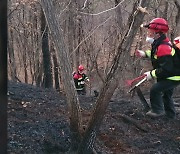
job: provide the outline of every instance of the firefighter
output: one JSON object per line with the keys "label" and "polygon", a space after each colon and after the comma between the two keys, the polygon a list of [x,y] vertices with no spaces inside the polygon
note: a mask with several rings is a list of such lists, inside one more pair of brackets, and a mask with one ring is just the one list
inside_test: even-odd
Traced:
{"label": "firefighter", "polygon": [[174,46],[174,48],[177,48],[177,50],[180,50],[180,36],[179,36],[175,38],[173,42]]}
{"label": "firefighter", "polygon": [[86,93],[86,85],[88,84],[89,80],[89,79],[85,73],[84,72],[84,67],[83,65],[79,65],[78,70],[78,71],[73,73],[73,77],[75,84],[76,89],[78,94],[81,95],[85,95]]}
{"label": "firefighter", "polygon": [[175,38],[173,42],[173,47],[175,50],[174,62],[176,66],[174,69],[174,72],[176,72],[176,75],[180,75],[180,36],[179,36]]}
{"label": "firefighter", "polygon": [[[172,97],[174,88],[178,85],[180,84],[180,76],[175,74],[175,72],[173,72],[174,68],[173,58],[175,51],[172,47],[172,45],[169,39],[166,35],[169,29],[168,24],[166,20],[162,18],[155,18],[147,25],[140,26],[147,28],[147,34],[146,41],[151,44],[151,50],[141,51],[143,50],[138,50],[136,51],[136,55],[142,57],[148,57],[150,58],[152,63],[153,69],[150,71],[145,72],[146,78],[148,80],[155,79],[158,81],[157,82],[153,84],[150,90],[150,96],[151,110],[146,113],[146,115],[154,118],[159,117],[163,115],[165,115],[169,118],[173,118],[173,120],[176,116],[176,114],[174,104]],[[178,69],[180,68],[175,68]]]}

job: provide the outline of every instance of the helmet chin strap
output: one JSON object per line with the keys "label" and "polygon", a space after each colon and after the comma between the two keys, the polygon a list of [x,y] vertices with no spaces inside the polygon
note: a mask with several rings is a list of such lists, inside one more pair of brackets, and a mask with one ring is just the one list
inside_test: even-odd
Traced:
{"label": "helmet chin strap", "polygon": [[159,34],[160,36],[165,33],[162,32],[156,32],[156,34]]}
{"label": "helmet chin strap", "polygon": [[163,35],[166,35],[162,32],[156,32],[155,35],[154,39],[157,39]]}
{"label": "helmet chin strap", "polygon": [[83,71],[78,70],[79,75],[80,74],[83,74]]}

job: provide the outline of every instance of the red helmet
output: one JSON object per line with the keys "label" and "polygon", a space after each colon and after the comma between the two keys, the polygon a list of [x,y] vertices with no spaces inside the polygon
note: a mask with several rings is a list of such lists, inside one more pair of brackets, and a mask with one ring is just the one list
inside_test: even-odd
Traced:
{"label": "red helmet", "polygon": [[180,36],[179,36],[175,38],[173,42],[176,46],[177,47],[180,49]]}
{"label": "red helmet", "polygon": [[84,70],[84,66],[83,65],[79,65],[78,69],[79,71],[83,71]]}
{"label": "red helmet", "polygon": [[166,20],[162,18],[156,18],[152,20],[149,24],[144,26],[145,27],[158,33],[159,32],[167,33],[169,29],[168,24]]}

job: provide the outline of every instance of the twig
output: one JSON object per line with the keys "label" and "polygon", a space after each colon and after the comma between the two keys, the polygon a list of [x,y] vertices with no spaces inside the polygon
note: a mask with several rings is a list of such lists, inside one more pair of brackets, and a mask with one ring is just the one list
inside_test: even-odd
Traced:
{"label": "twig", "polygon": [[66,7],[61,11],[60,15],[60,17],[62,13],[67,9],[71,2],[71,0],[70,0]]}
{"label": "twig", "polygon": [[86,38],[81,41],[77,46],[71,53],[70,56],[78,49],[80,45],[90,37],[95,31],[97,29],[104,24],[110,19],[111,19],[112,16],[109,17],[102,23],[97,26],[88,34]]}
{"label": "twig", "polygon": [[80,12],[81,14],[88,15],[94,15],[92,16],[100,15],[101,14],[115,9],[125,1],[126,0],[122,0],[118,5],[114,7],[103,11],[95,14],[88,13],[84,12]]}
{"label": "twig", "polygon": [[18,7],[21,5],[19,4],[18,4],[15,9],[10,12],[7,16],[8,19],[14,11],[15,12],[17,9],[18,11]]}
{"label": "twig", "polygon": [[89,0],[85,0],[84,4],[82,8],[82,10],[86,8],[87,5],[87,1]]}

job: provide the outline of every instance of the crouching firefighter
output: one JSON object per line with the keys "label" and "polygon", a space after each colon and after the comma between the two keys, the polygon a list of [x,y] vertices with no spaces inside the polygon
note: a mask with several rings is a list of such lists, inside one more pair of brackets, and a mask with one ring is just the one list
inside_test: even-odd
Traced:
{"label": "crouching firefighter", "polygon": [[174,88],[180,84],[180,67],[177,67],[176,62],[174,62],[175,50],[172,46],[172,44],[169,40],[166,35],[169,29],[168,24],[166,20],[162,18],[155,18],[148,25],[144,25],[141,27],[144,27],[148,29],[147,38],[146,36],[146,41],[151,44],[152,47],[151,50],[141,51],[143,50],[138,50],[136,51],[136,55],[142,57],[148,57],[150,58],[152,63],[153,69],[149,71],[144,73],[146,76],[147,81],[148,80],[155,79],[158,81],[151,87],[150,92],[150,96],[151,110],[146,113],[147,116],[154,117],[158,117],[164,115],[165,115],[169,118],[175,118],[176,114],[174,104],[172,97]]}
{"label": "crouching firefighter", "polygon": [[84,67],[85,66],[81,65],[78,67],[78,71],[77,72],[73,72],[73,77],[76,89],[78,94],[81,95],[85,95],[86,93],[86,85],[88,84],[89,80],[89,79],[85,73],[84,72]]}

